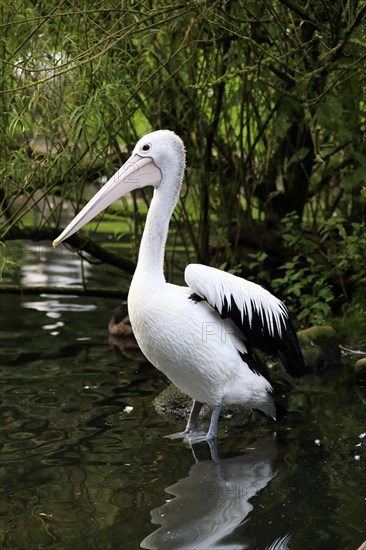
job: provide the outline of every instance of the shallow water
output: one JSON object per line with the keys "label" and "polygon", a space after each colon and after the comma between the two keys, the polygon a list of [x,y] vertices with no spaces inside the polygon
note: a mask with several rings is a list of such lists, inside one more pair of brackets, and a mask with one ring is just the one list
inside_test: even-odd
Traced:
{"label": "shallow water", "polygon": [[[253,417],[243,426],[234,426],[228,421],[221,421],[217,449],[221,463],[213,463],[206,443],[192,449],[181,441],[165,439],[164,435],[179,430],[182,424],[174,424],[156,414],[152,404],[154,398],[166,385],[165,378],[151,366],[122,356],[108,341],[107,325],[116,300],[50,295],[26,297],[0,295],[1,305],[1,485],[1,549],[134,549],[139,547],[158,550],[188,548],[197,550],[276,549],[329,549],[356,550],[366,536],[366,389],[350,382],[347,366],[331,367],[318,375],[309,375],[293,389],[284,386],[291,414],[278,425],[262,417]],[[80,277],[74,266],[73,274],[65,270],[63,285]],[[42,270],[47,279],[48,266]]]}

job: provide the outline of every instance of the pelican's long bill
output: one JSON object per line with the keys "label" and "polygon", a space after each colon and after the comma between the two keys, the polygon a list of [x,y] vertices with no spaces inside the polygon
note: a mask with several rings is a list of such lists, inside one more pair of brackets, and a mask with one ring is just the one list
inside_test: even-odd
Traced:
{"label": "pelican's long bill", "polygon": [[161,172],[150,157],[142,157],[135,154],[122,166],[96,194],[53,242],[54,247],[72,235],[115,201],[132,190],[143,187],[147,185],[153,185],[157,186],[160,182],[162,177]]}

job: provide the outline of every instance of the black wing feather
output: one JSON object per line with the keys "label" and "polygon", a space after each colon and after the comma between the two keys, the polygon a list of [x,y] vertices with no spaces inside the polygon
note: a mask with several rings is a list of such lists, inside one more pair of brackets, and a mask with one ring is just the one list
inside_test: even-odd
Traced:
{"label": "black wing feather", "polygon": [[[190,298],[195,301],[204,300],[217,311],[221,318],[232,320],[241,332],[250,354],[254,348],[261,350],[267,354],[279,357],[286,371],[294,377],[301,377],[305,371],[305,365],[294,327],[287,309],[279,300],[258,285],[208,266],[190,264],[185,270],[185,279],[193,292]],[[254,370],[259,371],[258,366],[253,365]],[[238,303],[235,299],[235,292],[238,296]]]}
{"label": "black wing feather", "polygon": [[230,318],[243,334],[245,342],[247,342],[251,348],[257,348],[269,355],[279,356],[282,363],[286,371],[294,377],[299,377],[303,375],[305,371],[305,367],[303,358],[294,327],[286,308],[287,316],[283,315],[280,320],[281,324],[281,332],[275,323],[271,333],[267,325],[263,323],[262,318],[252,300],[252,317],[250,321],[247,316],[243,316],[241,311],[238,307],[233,296],[231,295],[230,306],[225,296],[222,312],[218,312],[223,319]]}

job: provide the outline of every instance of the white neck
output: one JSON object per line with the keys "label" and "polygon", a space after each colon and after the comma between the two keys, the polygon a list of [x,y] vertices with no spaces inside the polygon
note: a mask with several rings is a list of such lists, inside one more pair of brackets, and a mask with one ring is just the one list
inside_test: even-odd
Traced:
{"label": "white neck", "polygon": [[170,219],[178,200],[181,182],[181,177],[174,178],[175,181],[168,181],[175,176],[171,173],[170,178],[161,183],[158,189],[155,189],[152,201],[147,216],[144,230],[140,245],[138,261],[136,271],[134,277],[143,278],[146,284],[151,280],[159,282],[165,282],[164,269],[164,258],[165,248],[168,232]]}

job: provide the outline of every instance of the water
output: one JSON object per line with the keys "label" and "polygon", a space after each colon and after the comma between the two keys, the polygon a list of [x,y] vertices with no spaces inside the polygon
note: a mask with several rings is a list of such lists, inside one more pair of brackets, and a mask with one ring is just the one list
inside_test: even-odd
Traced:
{"label": "water", "polygon": [[[28,296],[1,295],[1,391],[2,403],[0,487],[1,549],[13,549],[158,549],[233,550],[240,549],[263,550],[270,547],[280,549],[356,550],[366,537],[366,389],[351,382],[347,366],[336,366],[316,375],[309,375],[293,389],[284,388],[291,414],[278,425],[262,417],[251,418],[243,427],[222,420],[217,448],[221,463],[213,463],[206,443],[191,448],[180,441],[165,440],[164,436],[182,427],[156,415],[152,400],[166,385],[164,377],[146,362],[127,359],[108,342],[107,326],[116,300],[54,295]],[[42,270],[33,259],[18,276],[34,283],[36,274],[42,273],[42,283],[57,282],[78,284],[84,274],[72,263],[69,270],[64,261],[58,277],[56,262],[42,262]],[[88,278],[103,279],[91,269]]]}

